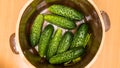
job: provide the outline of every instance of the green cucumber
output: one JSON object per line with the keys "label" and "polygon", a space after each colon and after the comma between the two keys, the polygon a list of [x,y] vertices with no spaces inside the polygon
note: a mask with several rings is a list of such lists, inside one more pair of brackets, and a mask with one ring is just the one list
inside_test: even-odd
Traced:
{"label": "green cucumber", "polygon": [[80,60],[81,62],[81,59],[83,58],[79,57],[75,59],[74,58],[71,62],[71,60],[67,62],[64,63],[64,66],[68,66],[78,63]]}
{"label": "green cucumber", "polygon": [[88,33],[85,39],[85,41],[83,47],[85,48],[90,39],[91,35],[91,34]]}
{"label": "green cucumber", "polygon": [[64,63],[77,58],[80,56],[82,56],[84,54],[85,50],[83,47],[76,47],[78,48],[73,48],[68,51],[64,52],[60,54],[55,55],[49,59],[49,63],[54,64],[59,64]]}
{"label": "green cucumber", "polygon": [[85,23],[84,23],[80,25],[77,31],[74,36],[73,40],[71,44],[71,47],[70,48],[82,46],[84,47],[85,45],[85,40],[88,33],[88,25]]}
{"label": "green cucumber", "polygon": [[73,35],[72,32],[68,31],[66,32],[65,33],[60,42],[57,52],[57,54],[62,53],[66,51],[67,51],[71,44]]}
{"label": "green cucumber", "polygon": [[42,14],[39,14],[35,19],[31,28],[30,33],[30,42],[33,47],[37,45],[39,41],[40,36],[42,29],[43,22],[44,20],[43,21],[44,18]]}
{"label": "green cucumber", "polygon": [[48,45],[53,33],[54,29],[54,27],[53,26],[49,24],[50,25],[47,25],[44,29],[44,30],[41,35],[40,40],[38,46],[38,50],[40,57],[42,57],[46,56],[46,52]]}
{"label": "green cucumber", "polygon": [[49,11],[55,14],[63,16],[67,18],[78,20],[80,20],[84,17],[83,14],[74,9],[72,9],[72,8],[61,5],[57,5],[55,4],[51,6],[48,8]]}
{"label": "green cucumber", "polygon": [[51,23],[57,26],[67,29],[74,29],[76,26],[76,24],[72,21],[66,18],[59,16],[51,14],[48,14],[44,16],[44,19],[50,23]]}
{"label": "green cucumber", "polygon": [[[71,60],[67,62],[64,63],[64,66],[69,66],[74,64],[80,61],[81,61],[82,57],[77,57],[79,58],[73,59],[71,62]],[[91,34],[88,33],[85,39],[85,42],[83,47],[85,48],[89,40],[90,40]]]}
{"label": "green cucumber", "polygon": [[60,41],[62,37],[62,31],[59,27],[59,29],[57,29],[54,36],[50,42],[48,48],[46,58],[48,59],[52,57],[52,56],[56,54],[57,49]]}

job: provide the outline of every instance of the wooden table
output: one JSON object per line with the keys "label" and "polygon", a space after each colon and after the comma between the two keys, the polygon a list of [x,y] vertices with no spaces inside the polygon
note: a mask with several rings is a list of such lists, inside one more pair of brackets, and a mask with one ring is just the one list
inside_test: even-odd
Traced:
{"label": "wooden table", "polygon": [[[11,50],[9,44],[9,38],[11,34],[15,32],[16,23],[20,10],[22,7],[27,1],[28,0],[0,0],[0,68],[27,68],[27,65],[21,60],[19,55],[15,55]],[[98,9],[104,10],[109,14],[111,21],[111,28],[107,33],[106,31],[106,35],[103,49],[102,49],[101,53],[100,53],[98,58],[92,66],[91,68],[120,68],[120,39],[119,41],[120,37],[120,7],[119,9],[120,5],[120,0],[94,0],[97,5],[100,8]]]}

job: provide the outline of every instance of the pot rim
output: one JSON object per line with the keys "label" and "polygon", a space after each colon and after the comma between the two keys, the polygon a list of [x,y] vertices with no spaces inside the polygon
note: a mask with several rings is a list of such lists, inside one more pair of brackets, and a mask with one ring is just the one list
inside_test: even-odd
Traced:
{"label": "pot rim", "polygon": [[[16,33],[15,31],[16,35],[15,40],[16,38],[17,47],[16,47],[19,52],[20,57],[24,60],[29,68],[35,68],[35,66],[34,66],[28,61],[24,55],[20,46],[19,39],[19,27],[20,21],[25,10],[34,0],[28,0],[25,4],[20,11],[17,22],[16,27]],[[102,38],[99,49],[98,50],[95,56],[90,62],[91,63],[89,63],[84,67],[86,68],[90,68],[94,63],[98,57],[101,51],[102,51],[104,39],[105,37],[105,27],[103,19],[101,14],[100,11],[96,5],[93,1],[94,0],[88,0],[88,1],[95,9],[100,19],[102,27]]]}

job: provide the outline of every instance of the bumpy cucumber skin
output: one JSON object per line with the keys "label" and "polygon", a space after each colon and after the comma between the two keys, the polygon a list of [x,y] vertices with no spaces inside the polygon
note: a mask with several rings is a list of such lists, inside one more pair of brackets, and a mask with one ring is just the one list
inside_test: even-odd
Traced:
{"label": "bumpy cucumber skin", "polygon": [[72,32],[68,31],[66,32],[65,33],[62,38],[59,45],[57,52],[57,54],[62,53],[68,50],[71,44],[73,35]]}
{"label": "bumpy cucumber skin", "polygon": [[42,29],[44,18],[42,14],[39,14],[35,19],[31,28],[30,35],[30,42],[33,47],[37,45],[39,41],[40,36]]}
{"label": "bumpy cucumber skin", "polygon": [[74,36],[72,43],[70,48],[82,46],[86,46],[83,44],[85,44],[85,40],[88,33],[88,25],[85,23],[84,23],[80,25],[77,31]]}
{"label": "bumpy cucumber skin", "polygon": [[40,57],[42,57],[46,56],[46,53],[48,45],[54,31],[54,27],[53,26],[49,24],[50,25],[47,25],[41,35],[40,40],[38,46],[38,50]]}
{"label": "bumpy cucumber skin", "polygon": [[50,42],[49,46],[48,47],[46,58],[48,59],[52,57],[52,56],[56,54],[59,43],[62,37],[62,31],[59,27],[56,31],[54,36]]}
{"label": "bumpy cucumber skin", "polygon": [[44,15],[44,19],[50,23],[51,23],[60,27],[67,29],[73,29],[77,26],[76,25],[73,21],[69,20],[66,18],[56,15],[50,14],[46,14],[48,15]]}
{"label": "bumpy cucumber skin", "polygon": [[83,47],[76,47],[78,48],[74,48],[68,51],[64,52],[60,54],[58,54],[54,56],[49,59],[49,63],[54,64],[59,64],[64,63],[79,57],[80,56],[82,56],[84,54],[85,50]]}
{"label": "bumpy cucumber skin", "polygon": [[72,8],[61,5],[57,5],[55,4],[51,6],[48,8],[49,11],[55,14],[63,16],[71,19],[80,20],[84,17],[82,14],[74,9],[72,9]]}

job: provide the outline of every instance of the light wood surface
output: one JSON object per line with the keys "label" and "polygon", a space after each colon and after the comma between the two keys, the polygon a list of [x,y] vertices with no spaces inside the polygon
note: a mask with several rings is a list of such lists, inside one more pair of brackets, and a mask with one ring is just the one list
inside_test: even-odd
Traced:
{"label": "light wood surface", "polygon": [[[28,0],[0,0],[0,68],[27,68],[27,66],[20,57],[19,55],[15,55],[11,50],[9,44],[9,38],[11,34],[15,32],[16,23],[20,10],[22,7],[27,1]],[[94,0],[97,5],[99,8],[100,9],[105,11],[109,14],[111,22],[111,27],[109,31],[105,33],[106,37],[105,36],[104,46],[98,58],[92,66],[91,68],[120,68],[120,39],[119,41],[120,37],[120,7],[119,9],[120,5],[120,0]]]}

